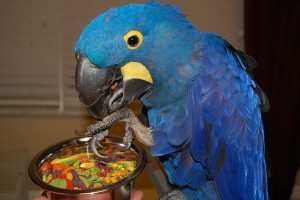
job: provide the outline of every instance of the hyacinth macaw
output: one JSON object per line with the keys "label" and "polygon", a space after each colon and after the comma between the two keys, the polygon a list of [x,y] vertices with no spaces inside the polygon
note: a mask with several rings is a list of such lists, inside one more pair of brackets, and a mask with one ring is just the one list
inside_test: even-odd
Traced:
{"label": "hyacinth macaw", "polygon": [[83,31],[75,47],[75,51],[77,62],[76,85],[79,96],[86,109],[96,118],[100,120],[111,114],[125,107],[135,99],[140,99],[147,114],[149,125],[153,131],[154,144],[151,148],[151,154],[159,158],[163,165],[171,185],[182,193],[188,199],[268,199],[267,186],[267,173],[265,157],[264,132],[261,111],[267,110],[269,106],[267,97],[254,80],[251,71],[256,65],[254,59],[242,52],[234,49],[227,41],[214,33],[204,33],[195,29],[178,8],[172,5],[163,5],[157,2],[151,2],[146,4],[133,4],[111,9],[93,20]]}

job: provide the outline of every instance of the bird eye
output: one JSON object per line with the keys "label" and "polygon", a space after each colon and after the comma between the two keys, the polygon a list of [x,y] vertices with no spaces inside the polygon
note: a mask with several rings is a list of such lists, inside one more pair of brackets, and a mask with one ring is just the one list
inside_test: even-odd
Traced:
{"label": "bird eye", "polygon": [[141,32],[137,31],[133,31],[135,30],[128,32],[124,37],[124,39],[126,43],[128,48],[132,50],[136,49],[141,45],[143,40],[143,36]]}
{"label": "bird eye", "polygon": [[130,37],[129,37],[127,41],[127,44],[132,47],[136,47],[137,46],[139,42],[139,38],[135,35],[134,35]]}

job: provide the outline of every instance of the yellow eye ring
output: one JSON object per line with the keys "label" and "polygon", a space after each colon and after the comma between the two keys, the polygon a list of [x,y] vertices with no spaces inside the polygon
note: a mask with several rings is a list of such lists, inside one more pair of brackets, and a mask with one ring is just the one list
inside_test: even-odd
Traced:
{"label": "yellow eye ring", "polygon": [[124,39],[126,43],[128,48],[132,50],[135,50],[136,49],[142,44],[143,40],[143,36],[141,32],[135,30],[131,30],[133,31],[129,31],[125,36],[124,34]]}

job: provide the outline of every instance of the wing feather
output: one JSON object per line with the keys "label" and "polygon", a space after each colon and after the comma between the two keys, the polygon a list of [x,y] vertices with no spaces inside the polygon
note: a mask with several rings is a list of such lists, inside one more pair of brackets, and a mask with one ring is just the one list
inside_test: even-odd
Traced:
{"label": "wing feather", "polygon": [[244,63],[247,59],[243,53],[235,51],[223,38],[208,34],[206,43],[199,52],[198,58],[201,59],[199,76],[193,78],[192,86],[188,89],[188,96],[179,103],[175,104],[161,110],[152,108],[148,112],[150,114],[156,145],[150,149],[153,156],[163,156],[169,154],[163,161],[170,183],[177,185],[188,195],[194,195],[195,199],[202,198],[209,194],[211,199],[220,196],[224,199],[252,199],[258,197],[268,198],[267,192],[266,170],[264,156],[264,135],[260,109],[261,97],[256,91],[257,85],[250,75],[252,67]]}
{"label": "wing feather", "polygon": [[[256,92],[257,84],[254,82],[250,73],[252,69],[254,62],[239,51],[234,50],[233,47],[220,37],[213,36],[209,36],[207,43],[211,45],[223,46],[222,51],[217,47],[218,51],[215,55],[210,46],[209,53],[205,53],[205,48],[201,53],[200,58],[203,62],[204,72],[207,74],[202,74],[194,80],[193,86],[189,92],[189,109],[193,124],[192,135],[193,135],[190,149],[195,162],[199,161],[207,171],[207,179],[212,178],[216,181],[216,186],[220,194],[223,199],[250,199],[258,197],[263,197],[267,198],[266,187],[266,172],[264,156],[264,144],[263,127],[261,119],[261,111],[259,107],[261,103],[260,97]],[[249,65],[245,63],[248,59],[251,63]]]}

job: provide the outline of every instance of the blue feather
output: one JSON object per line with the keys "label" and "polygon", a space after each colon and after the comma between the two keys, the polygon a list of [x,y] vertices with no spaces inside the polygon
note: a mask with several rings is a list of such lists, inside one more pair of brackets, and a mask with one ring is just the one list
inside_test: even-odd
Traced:
{"label": "blue feather", "polygon": [[191,151],[192,155],[195,160],[200,162],[200,160],[202,164],[205,168],[207,165],[207,159],[208,159],[211,142],[211,134],[212,126],[206,122],[204,122],[203,128],[199,129],[196,129],[195,134],[191,142]]}
{"label": "blue feather", "polygon": [[[179,186],[181,187],[189,184],[196,179],[200,179],[202,182],[203,183],[205,182],[206,172],[200,165],[199,163],[195,163],[189,153],[184,153],[186,154],[184,158],[181,159],[179,164],[178,164],[176,172],[176,176],[174,178],[174,183]],[[198,185],[199,188],[202,185]]]}
{"label": "blue feather", "polygon": [[211,158],[212,162],[211,161],[211,166],[208,166],[209,170],[210,176],[214,177],[216,175],[221,171],[226,160],[226,144],[224,140],[223,139],[219,139],[218,142],[218,144],[214,153],[213,157]]}
{"label": "blue feather", "polygon": [[[149,123],[153,130],[155,144],[151,149],[151,155],[160,157],[169,179],[170,184],[175,185],[190,199],[268,199],[266,166],[264,158],[264,131],[261,117],[260,104],[265,103],[265,99],[261,100],[257,92],[259,88],[249,73],[253,67],[248,62],[247,55],[234,49],[230,44],[215,33],[203,33],[195,29],[187,19],[180,13],[179,8],[171,5],[163,5],[157,2],[152,2],[145,4],[133,4],[111,9],[93,20],[83,31],[75,47],[75,53],[81,53],[95,66],[101,68],[107,68],[114,65],[122,66],[130,62],[139,62],[145,66],[153,78],[153,84],[150,91],[140,99],[147,108]],[[135,50],[129,49],[123,36],[132,30],[137,30],[144,36],[142,44]]]}

